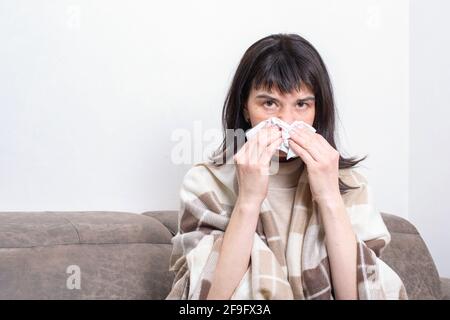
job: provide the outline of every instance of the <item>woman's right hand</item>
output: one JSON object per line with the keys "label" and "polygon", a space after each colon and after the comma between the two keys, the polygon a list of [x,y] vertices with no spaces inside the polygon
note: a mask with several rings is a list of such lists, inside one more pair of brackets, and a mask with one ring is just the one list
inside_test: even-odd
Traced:
{"label": "woman's right hand", "polygon": [[244,144],[240,150],[235,154],[233,158],[236,165],[236,171],[239,187],[238,202],[248,205],[256,205],[260,206],[267,195],[268,189],[269,174],[270,162],[273,156],[282,142],[281,129],[277,126],[269,123],[260,130]]}

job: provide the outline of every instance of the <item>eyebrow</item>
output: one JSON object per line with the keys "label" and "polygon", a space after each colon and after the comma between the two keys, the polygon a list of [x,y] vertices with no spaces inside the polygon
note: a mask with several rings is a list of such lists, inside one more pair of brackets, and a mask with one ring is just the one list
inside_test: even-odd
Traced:
{"label": "eyebrow", "polygon": [[[258,94],[256,97],[257,99],[260,98],[270,99],[275,101],[279,102],[281,101],[269,95],[265,94]],[[299,102],[315,101],[315,97],[313,96],[308,96],[301,99],[296,100]]]}

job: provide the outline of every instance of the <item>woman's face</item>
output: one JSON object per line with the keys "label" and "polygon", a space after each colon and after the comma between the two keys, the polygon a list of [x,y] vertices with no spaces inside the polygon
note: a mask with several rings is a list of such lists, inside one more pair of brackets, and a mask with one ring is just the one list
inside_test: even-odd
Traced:
{"label": "woman's face", "polygon": [[[244,117],[250,121],[252,128],[259,123],[272,117],[276,117],[289,124],[293,123],[295,121],[303,121],[312,126],[315,115],[315,98],[313,93],[307,86],[301,86],[300,91],[294,90],[288,94],[282,95],[276,87],[270,92],[262,88],[256,90],[252,88],[245,108],[244,109]],[[278,155],[281,159],[285,159],[286,155],[283,151],[278,151]]]}

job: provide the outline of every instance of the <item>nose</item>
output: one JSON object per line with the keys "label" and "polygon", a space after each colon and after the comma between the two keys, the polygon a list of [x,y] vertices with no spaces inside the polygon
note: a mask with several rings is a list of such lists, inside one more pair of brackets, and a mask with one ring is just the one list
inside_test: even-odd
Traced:
{"label": "nose", "polygon": [[291,124],[295,121],[295,117],[294,113],[293,108],[285,107],[280,110],[277,117],[285,122],[289,124]]}

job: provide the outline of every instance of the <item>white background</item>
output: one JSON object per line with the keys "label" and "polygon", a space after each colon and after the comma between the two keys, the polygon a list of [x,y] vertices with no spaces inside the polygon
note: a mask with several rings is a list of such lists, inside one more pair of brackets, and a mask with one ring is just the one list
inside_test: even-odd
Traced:
{"label": "white background", "polygon": [[428,246],[440,273],[446,277],[450,277],[450,210],[446,202],[450,195],[450,109],[449,96],[450,72],[450,39],[449,35],[450,25],[450,2],[445,0],[420,1],[414,0],[411,4],[411,40],[410,127],[410,136],[409,213],[408,218],[415,224]]}
{"label": "white background", "polygon": [[[339,116],[340,149],[347,155],[369,156],[360,169],[369,179],[380,211],[399,215],[414,222],[426,241],[442,275],[450,277],[450,261],[447,256],[450,237],[447,231],[450,221],[442,201],[449,186],[449,154],[445,142],[449,132],[445,116],[449,114],[444,95],[449,81],[449,43],[442,42],[450,23],[435,18],[450,13],[449,6],[445,1],[369,0],[324,1],[242,1],[178,1],[154,3],[147,1],[2,1],[0,6],[0,211],[106,210],[140,212],[149,210],[178,209],[178,193],[182,177],[202,153],[193,147],[191,161],[182,165],[173,163],[170,152],[177,143],[171,135],[179,130],[191,132],[193,145],[212,146],[206,131],[219,130],[222,107],[233,74],[244,51],[257,40],[272,33],[297,33],[310,40],[319,51],[328,67],[334,86]],[[447,8],[429,6],[433,2]]]}

